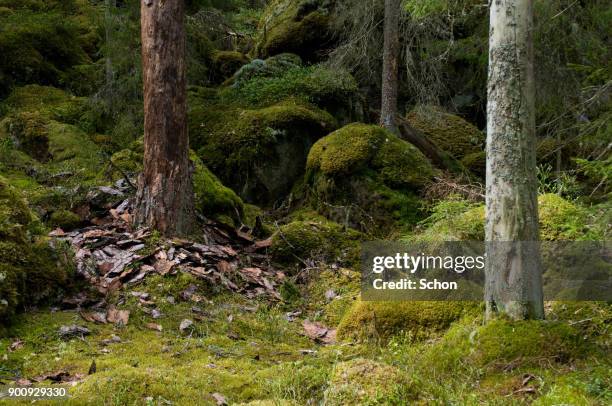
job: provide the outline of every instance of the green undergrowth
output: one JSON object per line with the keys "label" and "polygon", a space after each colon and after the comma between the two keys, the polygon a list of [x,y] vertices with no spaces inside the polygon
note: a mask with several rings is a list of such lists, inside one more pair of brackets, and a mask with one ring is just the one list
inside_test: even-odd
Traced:
{"label": "green undergrowth", "polygon": [[[543,194],[538,197],[539,208],[540,238],[544,241],[575,241],[604,240],[609,232],[602,221],[605,217],[596,206],[592,207],[584,207],[580,203],[567,200],[555,194]],[[456,196],[439,202],[432,208],[431,215],[421,223],[422,230],[404,237],[408,241],[433,242],[438,241],[484,241],[484,221],[485,213],[483,205],[466,201]],[[603,207],[603,213],[608,211]]]}

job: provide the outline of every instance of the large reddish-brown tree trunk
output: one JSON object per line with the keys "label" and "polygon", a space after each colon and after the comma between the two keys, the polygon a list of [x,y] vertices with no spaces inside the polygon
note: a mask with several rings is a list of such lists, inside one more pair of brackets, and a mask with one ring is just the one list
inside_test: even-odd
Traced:
{"label": "large reddish-brown tree trunk", "polygon": [[140,178],[136,202],[135,224],[151,226],[166,235],[185,235],[191,231],[194,223],[194,203],[186,113],[185,29],[184,25],[185,5],[184,0],[141,0],[141,26],[144,93],[144,171]]}
{"label": "large reddish-brown tree trunk", "polygon": [[396,118],[398,107],[398,82],[399,36],[399,30],[400,0],[385,0],[384,33],[382,88],[380,125],[397,135],[399,134]]}

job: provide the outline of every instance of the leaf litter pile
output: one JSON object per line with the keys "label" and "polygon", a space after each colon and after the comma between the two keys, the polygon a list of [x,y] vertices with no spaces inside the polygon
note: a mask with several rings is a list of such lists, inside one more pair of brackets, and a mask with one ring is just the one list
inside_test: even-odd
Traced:
{"label": "leaf litter pile", "polygon": [[[113,188],[101,186],[89,195],[89,212],[98,215],[90,220],[90,226],[68,232],[58,228],[49,234],[53,239],[52,244],[59,240],[69,243],[74,252],[77,273],[101,294],[107,296],[124,288],[132,289],[131,294],[138,298],[143,310],[155,319],[161,316],[146,292],[137,291],[137,285],[150,275],[171,276],[184,271],[212,286],[241,294],[250,299],[262,298],[275,302],[282,300],[278,290],[286,279],[286,275],[271,265],[266,250],[271,245],[272,237],[262,240],[255,239],[246,225],[236,229],[212,220],[205,220],[199,242],[176,238],[152,238],[154,234],[149,228],[136,228],[132,226],[131,199],[126,198],[127,186]],[[118,310],[114,305],[90,297],[84,292],[62,300],[62,308],[78,308],[83,319],[97,323],[112,323],[126,325],[129,320],[129,310]],[[310,324],[304,326],[304,334],[317,342],[329,344],[334,341],[335,331],[326,329],[321,325],[319,331]],[[182,300],[198,302],[205,300],[197,294],[196,285],[191,285],[180,294]],[[60,332],[60,336],[77,336],[83,332],[70,333],[76,326],[66,326],[67,332]],[[161,331],[161,325],[149,323],[148,328]]]}
{"label": "leaf litter pile", "polygon": [[[128,198],[110,206],[106,216],[91,219],[92,226],[68,232],[58,229],[50,233],[51,237],[68,242],[74,251],[77,273],[104,295],[114,292],[125,286],[136,285],[150,274],[175,275],[180,272],[186,272],[217,287],[221,286],[231,291],[243,294],[250,298],[265,296],[279,301],[278,287],[285,278],[284,274],[270,266],[265,250],[271,243],[271,239],[256,241],[244,228],[237,230],[213,221],[207,221],[204,226],[201,242],[178,239],[152,238],[153,232],[147,228],[134,229],[131,224],[131,204]],[[85,297],[66,299],[67,305],[72,299],[76,305],[81,305]],[[101,315],[93,316],[98,321],[103,321]]]}

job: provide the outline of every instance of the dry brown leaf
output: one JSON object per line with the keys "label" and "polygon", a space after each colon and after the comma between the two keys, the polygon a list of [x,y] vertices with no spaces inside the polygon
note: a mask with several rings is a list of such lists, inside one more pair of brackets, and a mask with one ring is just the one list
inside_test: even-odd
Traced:
{"label": "dry brown leaf", "polygon": [[124,326],[128,324],[130,312],[129,310],[118,310],[115,306],[111,305],[107,311],[106,318],[109,323],[113,323]]}
{"label": "dry brown leaf", "polygon": [[157,331],[161,332],[163,329],[163,328],[160,324],[152,323],[146,323],[145,326],[146,328]]}
{"label": "dry brown leaf", "polygon": [[336,329],[330,329],[317,322],[311,322],[308,320],[304,320],[302,324],[306,336],[318,342],[325,344],[330,344],[336,341]]}
{"label": "dry brown leaf", "polygon": [[101,312],[86,312],[82,311],[79,313],[82,318],[87,321],[92,322],[103,324],[107,323],[107,318],[105,313]]}

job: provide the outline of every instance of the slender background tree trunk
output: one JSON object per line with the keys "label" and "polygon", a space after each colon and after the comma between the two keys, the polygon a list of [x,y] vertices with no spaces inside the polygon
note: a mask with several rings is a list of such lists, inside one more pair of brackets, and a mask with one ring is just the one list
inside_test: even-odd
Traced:
{"label": "slender background tree trunk", "polygon": [[399,41],[399,26],[400,8],[401,0],[385,0],[384,33],[383,69],[382,78],[382,89],[381,108],[380,125],[397,135],[399,133],[396,118],[398,107],[398,63],[400,46]]}
{"label": "slender background tree trunk", "polygon": [[533,23],[533,0],[490,0],[490,36],[487,116],[486,223],[487,256],[485,297],[487,305],[487,318],[493,318],[500,312],[514,319],[543,318],[542,283],[540,254],[537,242],[539,238],[535,145],[535,96],[532,35]]}
{"label": "slender background tree trunk", "polygon": [[186,115],[185,29],[184,24],[185,4],[184,0],[141,0],[141,27],[144,94],[144,171],[139,181],[135,219],[135,223],[152,227],[167,235],[184,235],[190,232],[194,223],[194,210],[192,176],[192,170],[189,158],[189,148]]}

